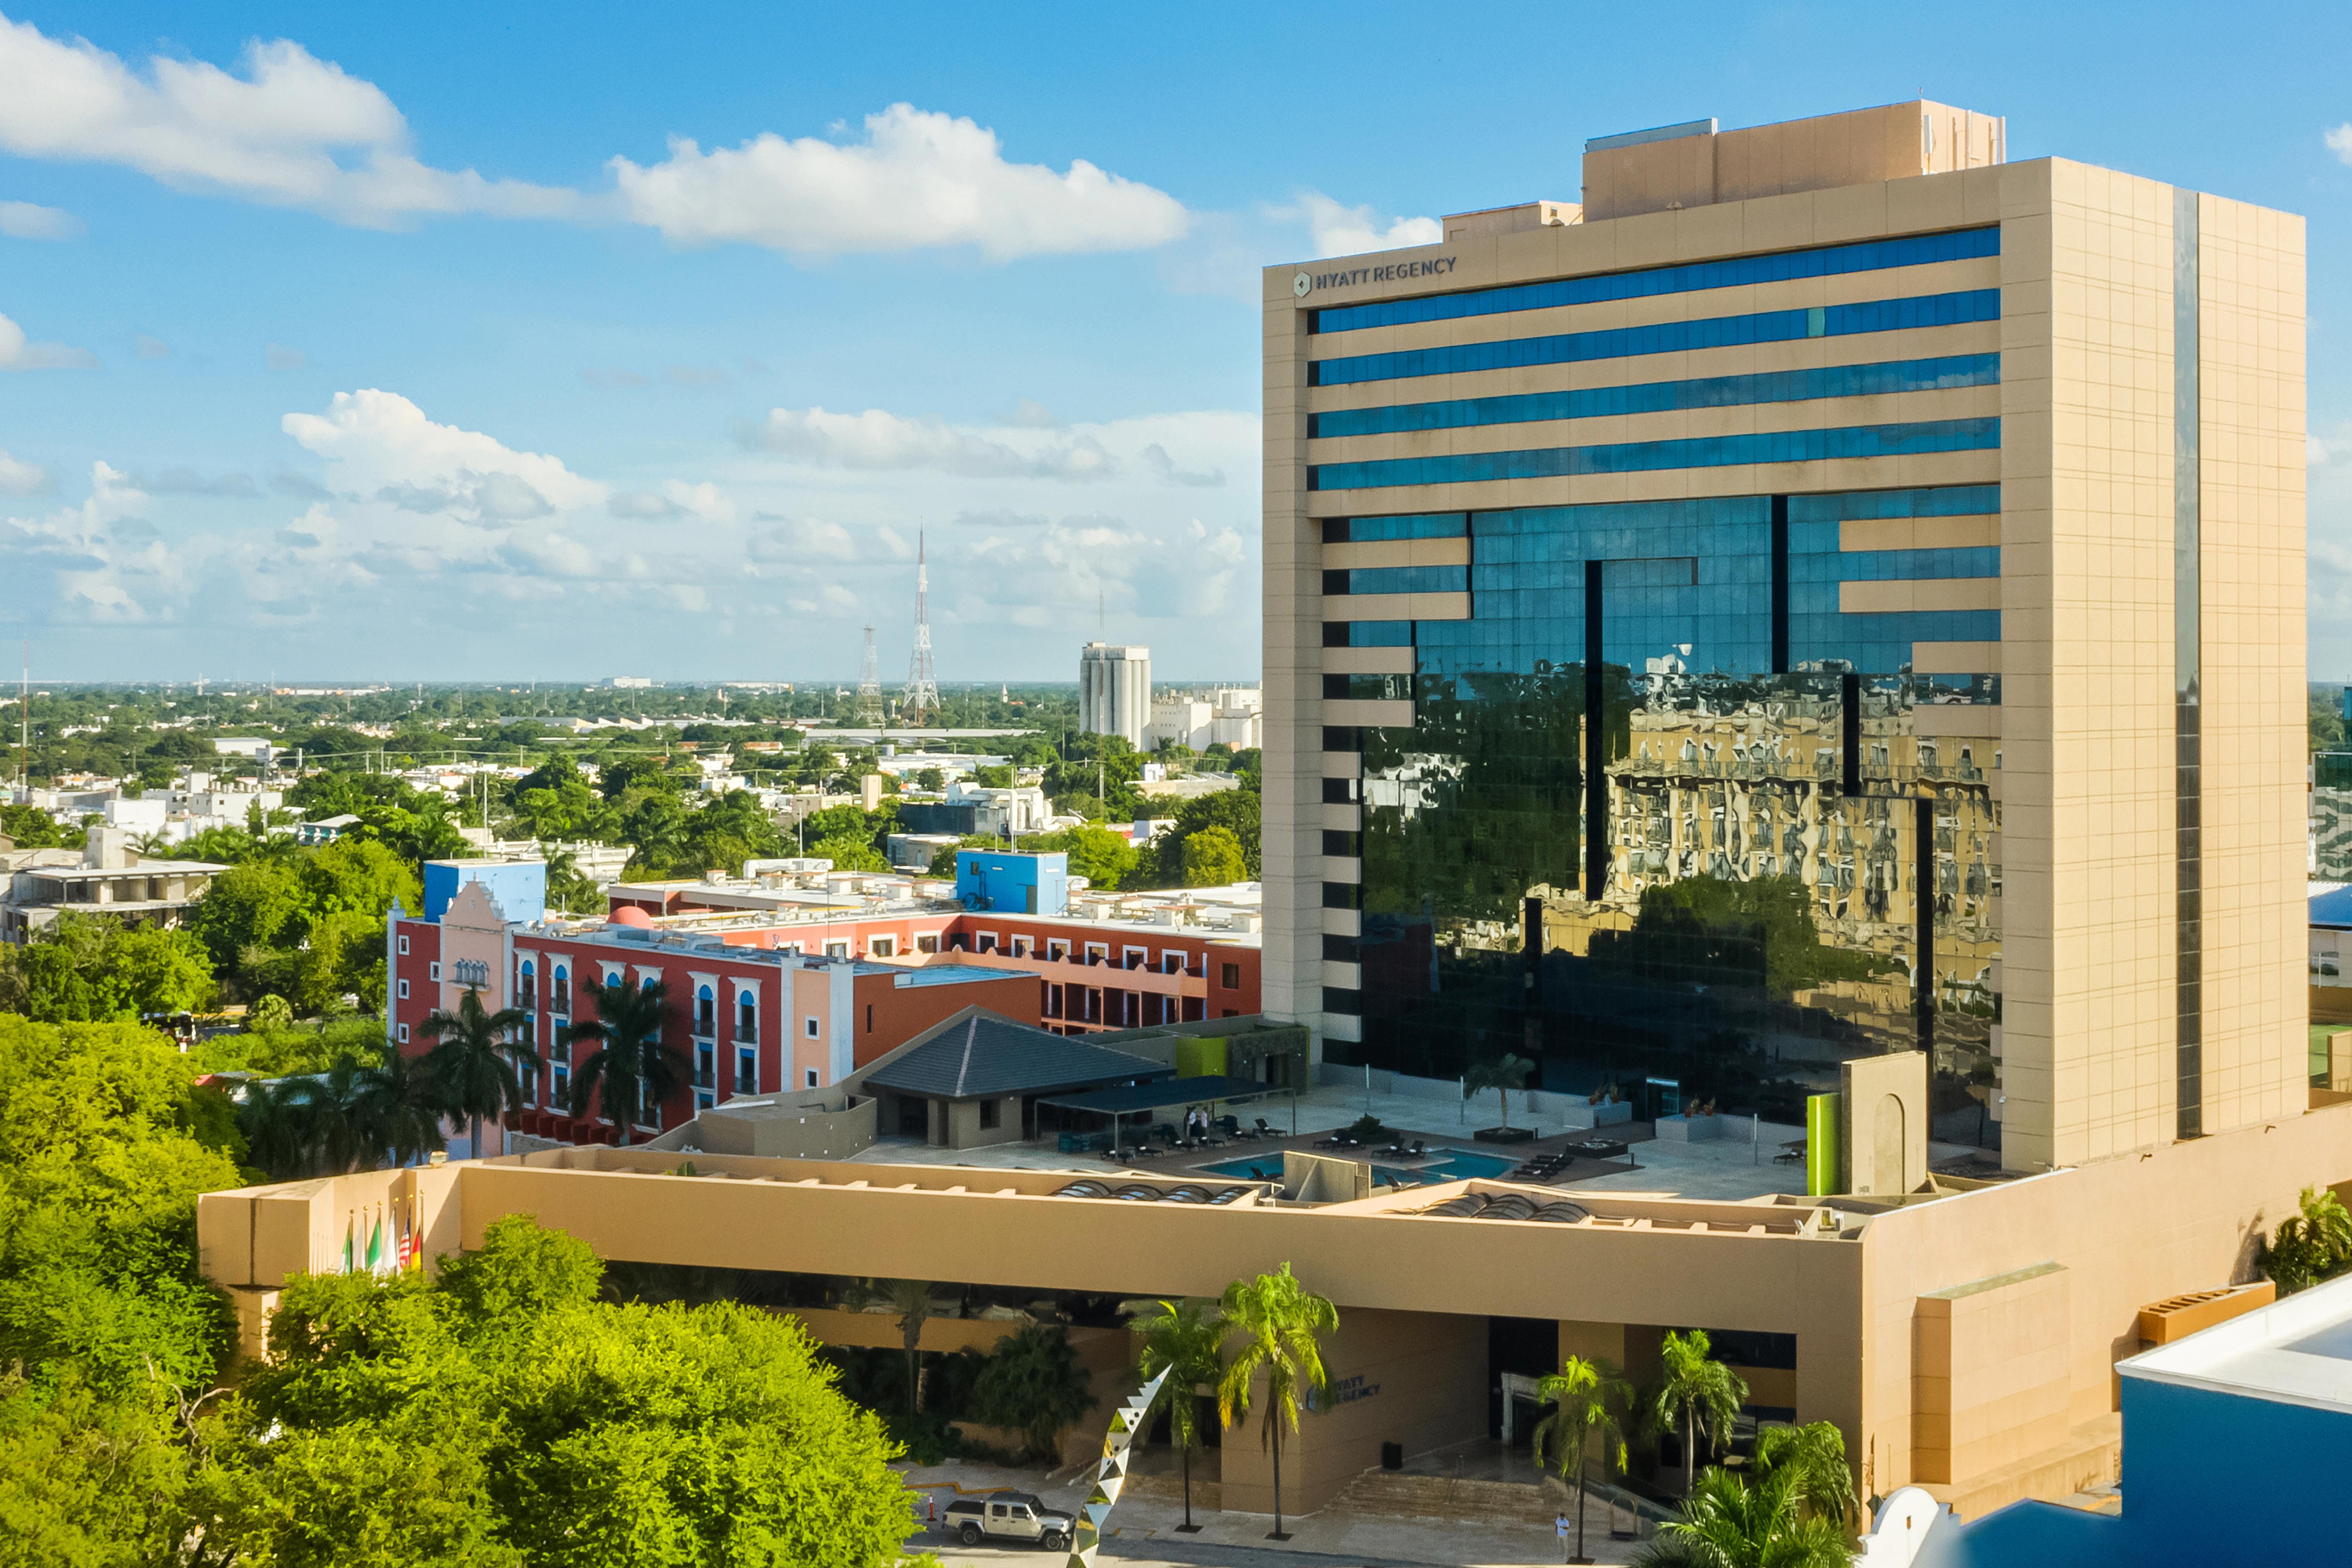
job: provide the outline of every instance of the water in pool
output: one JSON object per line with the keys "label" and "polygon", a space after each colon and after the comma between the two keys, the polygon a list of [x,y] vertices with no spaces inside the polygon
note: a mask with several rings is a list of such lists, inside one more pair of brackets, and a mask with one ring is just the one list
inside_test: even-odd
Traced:
{"label": "water in pool", "polygon": [[[1416,1184],[1477,1178],[1497,1178],[1514,1168],[1516,1162],[1508,1158],[1447,1148],[1433,1148],[1428,1158],[1407,1166],[1373,1162],[1372,1170],[1375,1185]],[[1200,1168],[1224,1176],[1244,1179],[1273,1179],[1281,1175],[1281,1155],[1277,1152],[1227,1160]]]}

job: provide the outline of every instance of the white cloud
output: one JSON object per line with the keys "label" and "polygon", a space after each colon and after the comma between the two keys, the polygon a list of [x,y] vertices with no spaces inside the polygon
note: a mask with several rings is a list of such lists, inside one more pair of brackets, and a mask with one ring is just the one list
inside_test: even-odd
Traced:
{"label": "white cloud", "polygon": [[299,350],[273,342],[265,345],[265,361],[268,369],[280,372],[297,370],[307,367],[310,362],[306,353]]}
{"label": "white cloud", "polygon": [[157,359],[170,357],[173,352],[169,344],[160,339],[145,333],[134,334],[133,350],[137,357],[144,359]]}
{"label": "white cloud", "polygon": [[1146,468],[1159,477],[1160,483],[1195,488],[1213,488],[1224,486],[1225,477],[1222,469],[1189,470],[1179,468],[1165,447],[1156,442],[1144,446],[1140,455]]}
{"label": "white cloud", "polygon": [[99,362],[89,351],[61,343],[28,342],[21,327],[5,315],[0,315],[0,371],[28,371],[48,369],[97,368]]}
{"label": "white cloud", "polygon": [[25,202],[0,200],[0,234],[18,238],[39,240],[68,240],[79,237],[85,232],[85,226],[79,218],[64,210]]}
{"label": "white cloud", "polygon": [[616,491],[608,498],[605,510],[614,517],[644,521],[673,521],[692,517],[713,522],[732,523],[737,516],[734,502],[710,482],[690,485],[674,479],[666,482],[659,491]]}
{"label": "white cloud", "polygon": [[994,132],[972,121],[900,102],[866,119],[866,141],[849,145],[764,133],[735,148],[704,152],[691,139],[672,139],[667,160],[646,167],[619,156],[609,162],[626,215],[678,245],[751,242],[805,258],[972,245],[994,261],[1032,255],[1149,248],[1182,236],[1188,218],[1182,205],[1164,193],[1076,159],[1060,174],[1045,165],[1008,163]]}
{"label": "white cloud", "polygon": [[1352,255],[1440,242],[1444,237],[1442,223],[1434,217],[1402,216],[1392,218],[1384,229],[1370,204],[1349,207],[1316,191],[1300,192],[1298,212],[1310,226],[1314,247],[1313,258]]}
{"label": "white cloud", "polygon": [[432,422],[415,404],[394,393],[369,389],[336,395],[326,416],[289,412],[281,421],[283,432],[328,462],[331,489],[382,496],[410,510],[471,515],[475,521],[517,521],[557,510],[598,507],[607,499],[607,486],[574,474],[558,458],[510,449],[488,435]]}
{"label": "white cloud", "polygon": [[21,497],[45,493],[54,487],[54,477],[43,466],[16,458],[5,449],[0,449],[0,494]]}
{"label": "white cloud", "polygon": [[1037,478],[1076,480],[1102,479],[1116,470],[1115,461],[1093,436],[1055,433],[1042,440],[1034,431],[1007,429],[983,433],[929,418],[911,418],[872,408],[859,414],[832,413],[820,406],[803,410],[775,408],[742,433],[747,446],[818,467],[876,470],[932,469],[971,478]]}
{"label": "white cloud", "polygon": [[2339,160],[2352,165],[2352,121],[2347,121],[2325,132],[2325,143]]}
{"label": "white cloud", "polygon": [[31,24],[0,19],[0,148],[20,156],[121,164],[173,185],[314,211],[347,223],[386,227],[417,215],[475,212],[513,216],[566,216],[583,213],[586,201],[576,192],[431,168],[412,155],[406,121],[383,91],[288,40],[248,43],[236,76],[205,61],[153,57],[143,74],[86,41],[51,39]]}
{"label": "white cloud", "polygon": [[841,523],[812,519],[779,519],[763,514],[763,521],[772,521],[774,525],[753,535],[747,545],[751,560],[765,563],[790,563],[814,561],[846,563],[859,558],[857,541]]}

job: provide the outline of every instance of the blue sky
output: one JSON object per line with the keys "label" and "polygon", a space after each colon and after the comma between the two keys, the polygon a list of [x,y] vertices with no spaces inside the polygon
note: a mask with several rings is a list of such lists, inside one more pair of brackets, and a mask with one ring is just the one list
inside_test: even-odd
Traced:
{"label": "blue sky", "polygon": [[1711,114],[1734,126],[1925,96],[2009,117],[2012,158],[2058,153],[2307,214],[2311,246],[2312,675],[2352,678],[2351,153],[2352,10],[2174,6],[1681,6],[1481,5],[951,7],[413,5],[387,14],[269,5],[0,6],[0,596],[4,630],[34,638],[37,674],[69,678],[852,679],[868,621],[894,679],[909,645],[915,537],[926,531],[941,679],[1069,678],[1086,635],[1150,642],[1161,679],[1247,679],[1257,671],[1256,268],[1412,237],[1433,215],[1539,197],[1574,199],[1584,137]]}

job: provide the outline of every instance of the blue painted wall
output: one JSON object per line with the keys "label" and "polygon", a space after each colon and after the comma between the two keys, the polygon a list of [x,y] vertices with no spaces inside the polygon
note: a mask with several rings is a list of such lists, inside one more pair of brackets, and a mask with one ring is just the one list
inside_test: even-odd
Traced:
{"label": "blue painted wall", "polygon": [[964,848],[957,853],[956,897],[973,910],[1059,916],[1067,912],[1066,856],[1063,853],[1019,854]]}
{"label": "blue painted wall", "polygon": [[463,885],[471,881],[482,884],[507,921],[537,921],[544,916],[546,897],[546,865],[539,861],[485,863],[465,861],[427,861],[423,865],[424,920],[436,924]]}
{"label": "blue painted wall", "polygon": [[2048,1503],[2021,1501],[1958,1529],[1933,1531],[1914,1568],[2210,1568],[2222,1564],[2296,1564],[2352,1562],[2339,1505],[2352,1448],[2352,1415],[2126,1375],[2120,1381],[2124,1428],[2121,1516],[2102,1516]]}

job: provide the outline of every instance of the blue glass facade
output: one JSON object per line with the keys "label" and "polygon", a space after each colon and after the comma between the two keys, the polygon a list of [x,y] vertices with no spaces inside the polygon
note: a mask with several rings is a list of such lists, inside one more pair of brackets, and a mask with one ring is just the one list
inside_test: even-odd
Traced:
{"label": "blue glass facade", "polygon": [[[1911,716],[1921,704],[1998,702],[1996,678],[1912,675],[1914,641],[1998,641],[1999,614],[1840,614],[1839,582],[1998,577],[1998,547],[1842,551],[1841,524],[1872,518],[1998,516],[1998,487],[1974,486],[1830,496],[1758,496],[1471,512],[1470,619],[1414,622],[1413,723],[1347,731],[1343,748],[1358,752],[1361,884],[1327,888],[1327,907],[1359,910],[1360,1041],[1327,1041],[1330,1058],[1442,1077],[1506,1050],[1542,1061],[1544,1086],[1576,1093],[1614,1085],[1655,1116],[1690,1098],[1731,1099],[1791,1120],[1846,1057],[1929,1045],[1948,1081],[1982,1057],[1995,1011],[1988,979],[1998,948],[1997,809],[1989,797],[1994,744],[1918,736]],[[1330,675],[1327,697],[1406,696],[1397,676]]]}
{"label": "blue glass facade", "polygon": [[2000,231],[1996,226],[1942,233],[1488,289],[1461,291],[1322,310],[1315,313],[1309,329],[1323,333],[1610,300],[1672,294],[1783,280],[1848,274],[2000,255]]}
{"label": "blue glass facade", "polygon": [[2000,354],[1987,353],[1908,361],[1693,379],[1679,381],[1321,412],[1308,416],[1308,437],[1324,439],[1420,431],[1961,388],[1999,384]]}
{"label": "blue glass facade", "polygon": [[1308,362],[1309,385],[1339,385],[1451,374],[1575,363],[1759,343],[1852,335],[2000,320],[1999,289],[1978,289],[1816,308],[1759,312],[1692,321],[1339,357]]}
{"label": "blue glass facade", "polygon": [[1896,457],[1950,451],[1997,449],[2000,440],[1998,416],[1874,426],[1748,434],[1489,453],[1457,454],[1318,465],[1307,468],[1308,490],[1339,490],[1777,463]]}

